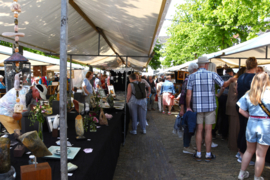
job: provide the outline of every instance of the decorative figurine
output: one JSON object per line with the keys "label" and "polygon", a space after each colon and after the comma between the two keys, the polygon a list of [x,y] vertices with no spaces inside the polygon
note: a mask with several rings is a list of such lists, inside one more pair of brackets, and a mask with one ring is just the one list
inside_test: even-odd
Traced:
{"label": "decorative figurine", "polygon": [[102,108],[101,107],[100,112],[99,121],[100,125],[104,125],[108,126],[108,121],[106,117]]}

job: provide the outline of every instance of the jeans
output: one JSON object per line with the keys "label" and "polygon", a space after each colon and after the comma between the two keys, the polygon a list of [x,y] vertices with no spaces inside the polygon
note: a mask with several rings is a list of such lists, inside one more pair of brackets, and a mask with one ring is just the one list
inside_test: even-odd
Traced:
{"label": "jeans", "polygon": [[183,141],[184,147],[189,147],[190,145],[192,135],[188,132],[188,126],[186,125],[184,125],[184,130]]}
{"label": "jeans", "polygon": [[158,103],[159,111],[163,111],[163,105],[162,101],[163,99],[162,95],[160,96],[158,96]]}
{"label": "jeans", "polygon": [[149,98],[147,98],[147,102],[148,100],[147,105],[148,110],[149,109],[154,108],[155,96],[155,94],[151,94],[151,97]]}

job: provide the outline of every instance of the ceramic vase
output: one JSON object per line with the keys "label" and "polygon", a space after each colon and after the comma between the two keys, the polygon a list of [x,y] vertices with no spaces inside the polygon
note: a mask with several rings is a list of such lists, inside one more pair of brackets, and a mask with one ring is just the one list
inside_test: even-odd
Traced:
{"label": "ceramic vase", "polygon": [[75,126],[76,134],[79,135],[75,138],[80,139],[85,139],[84,135],[83,137],[84,133],[83,120],[83,119],[81,115],[78,115],[75,120]]}

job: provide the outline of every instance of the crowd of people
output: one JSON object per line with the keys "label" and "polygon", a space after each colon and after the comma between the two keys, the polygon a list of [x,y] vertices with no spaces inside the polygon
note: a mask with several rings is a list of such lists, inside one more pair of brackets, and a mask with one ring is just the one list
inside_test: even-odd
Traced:
{"label": "crowd of people", "polygon": [[[192,112],[196,113],[196,121],[197,125],[196,132],[196,147],[192,147],[190,143],[191,139],[190,133],[187,131],[188,125],[184,124],[184,136],[183,140],[184,146],[183,152],[192,154],[197,161],[202,161],[202,153],[201,147],[203,139],[206,147],[205,161],[209,162],[217,157],[211,151],[212,141],[215,137],[216,132],[222,135],[222,139],[228,139],[228,146],[231,150],[235,150],[239,153],[235,154],[238,162],[242,163],[238,179],[243,179],[250,176],[246,169],[248,165],[255,165],[255,174],[254,179],[263,179],[261,176],[264,166],[266,154],[270,144],[269,138],[270,132],[270,114],[266,114],[270,106],[267,95],[269,86],[269,75],[263,72],[263,68],[257,66],[257,58],[251,57],[246,60],[246,67],[242,67],[235,75],[231,68],[227,68],[225,76],[219,76],[216,72],[216,68],[214,64],[209,62],[207,57],[200,57],[197,64],[192,62],[189,66],[188,69],[190,75],[184,81],[182,87],[181,95],[179,103],[181,107],[179,115],[184,116],[185,112]],[[252,162],[251,159],[256,152],[256,163]],[[265,104],[262,108],[260,104]]]}
{"label": "crowd of people", "polygon": [[[217,133],[222,136],[222,140],[228,140],[228,147],[236,152],[237,161],[241,163],[241,169],[239,173],[238,179],[243,179],[250,176],[246,169],[248,165],[255,165],[255,171],[254,180],[263,179],[261,176],[264,166],[266,154],[270,144],[270,97],[268,94],[270,91],[269,75],[263,71],[263,68],[257,66],[257,61],[255,57],[251,57],[246,60],[246,67],[242,67],[236,74],[230,67],[225,70],[225,75],[217,73],[217,69],[214,63],[209,62],[208,57],[200,57],[197,63],[190,63],[188,68],[189,74],[184,80],[182,85],[181,94],[178,98],[180,108],[179,117],[183,117],[181,126],[184,130],[183,135],[183,153],[192,154],[196,161],[202,161],[202,143],[206,148],[206,153],[204,159],[207,163],[213,160],[217,157],[212,153],[211,148],[219,146],[211,141],[216,138]],[[143,77],[137,73],[129,75],[130,84],[128,85],[127,98],[128,105],[132,118],[132,129],[131,134],[137,134],[138,121],[141,125],[142,133],[146,133],[146,112],[155,110],[153,105],[156,99],[158,106],[158,110],[164,114],[167,109],[170,116],[174,102],[175,89],[170,76],[165,77],[162,75],[156,79],[152,77]],[[191,138],[195,133],[196,146],[191,145]],[[251,159],[255,152],[256,156],[256,162],[252,162]],[[196,127],[191,134],[191,126]],[[141,96],[137,93],[146,94]]]}

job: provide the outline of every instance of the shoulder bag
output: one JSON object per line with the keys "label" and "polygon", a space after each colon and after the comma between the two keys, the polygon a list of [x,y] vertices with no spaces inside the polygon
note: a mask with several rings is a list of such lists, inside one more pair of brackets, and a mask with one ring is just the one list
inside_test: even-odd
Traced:
{"label": "shoulder bag", "polygon": [[270,119],[270,112],[265,106],[261,100],[261,104],[260,102],[259,105],[262,109],[267,115]]}

